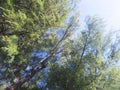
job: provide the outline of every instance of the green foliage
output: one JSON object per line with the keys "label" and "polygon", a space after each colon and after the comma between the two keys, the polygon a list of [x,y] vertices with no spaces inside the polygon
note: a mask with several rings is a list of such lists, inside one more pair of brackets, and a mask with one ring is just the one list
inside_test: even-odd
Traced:
{"label": "green foliage", "polygon": [[[68,4],[70,1],[71,0],[0,0],[0,68],[4,67],[7,69],[0,75],[2,75],[0,79],[6,78],[5,79],[5,81],[9,81],[13,82],[13,81],[17,76],[17,78],[21,78],[21,75],[25,72],[25,68],[32,63],[32,53],[42,51],[50,53],[50,51],[55,45],[58,41],[58,37],[57,32],[58,28],[65,26],[63,24],[66,20],[70,10],[71,10],[71,6],[70,8]],[[50,30],[53,30],[53,33],[50,32]]]}
{"label": "green foliage", "polygon": [[[17,36],[16,37],[17,39],[16,44],[14,41],[14,45],[11,45],[7,53],[11,53],[13,56],[12,60],[10,61],[13,61],[16,54],[22,54],[23,57],[25,53],[26,54],[27,54],[36,50],[42,46],[41,44],[44,43],[43,39],[42,39],[44,34],[46,34],[50,28],[53,28],[57,26],[59,27],[61,26],[60,22],[61,23],[65,20],[61,19],[66,17],[68,13],[65,11],[70,11],[67,9],[69,9],[66,4],[67,4],[67,0],[64,1],[60,0],[55,0],[57,1],[51,0],[53,1],[49,0],[8,0],[6,1],[1,1],[2,6],[1,4],[0,8],[2,11],[1,19],[1,23],[5,23],[4,26],[1,26],[1,30],[4,34],[0,33],[2,34],[2,38],[8,38],[10,41],[11,37]],[[55,44],[54,40],[55,39],[50,36],[49,35],[49,39],[51,39],[50,43],[51,42]],[[4,46],[0,48],[2,48],[4,47],[6,52],[6,48],[9,48]],[[11,51],[9,50],[13,48],[15,49],[10,52]],[[8,42],[6,39],[6,41],[2,40],[7,43]],[[5,30],[2,29],[3,27]],[[18,53],[15,52],[18,51]]]}
{"label": "green foliage", "polygon": [[1,51],[3,51],[3,53],[4,53],[8,56],[10,57],[6,59],[10,61],[7,62],[12,62],[14,60],[14,56],[18,54],[17,45],[16,45],[18,38],[18,37],[14,35],[9,37],[7,36],[1,38],[2,42],[6,42],[6,46],[2,47],[1,46]]}
{"label": "green foliage", "polygon": [[[27,66],[30,65],[34,67],[40,66],[37,59],[37,63],[33,62],[32,53],[37,52],[43,51],[44,52],[51,53],[52,48],[54,48],[60,38],[57,31],[61,28],[66,27],[63,22],[66,20],[68,15],[71,8],[69,5],[71,0],[0,0],[0,69],[1,67],[0,74],[0,80],[4,80],[5,82],[10,81],[11,83],[15,83],[14,80],[16,78],[21,79],[21,75],[23,75]],[[120,69],[112,64],[119,60],[120,57],[119,40],[116,42],[109,41],[110,38],[104,36],[104,24],[103,26],[102,21],[97,18],[86,17],[86,29],[80,32],[77,38],[73,39],[72,38],[68,38],[62,43],[58,49],[62,50],[59,60],[61,61],[56,63],[50,62],[48,67],[50,68],[47,76],[42,74],[45,72],[40,72],[35,76],[28,82],[27,81],[28,86],[22,87],[21,86],[22,90],[40,90],[36,85],[39,80],[43,77],[47,81],[47,85],[41,89],[49,88],[49,90],[109,90],[120,90],[119,83],[120,75],[119,70]],[[74,29],[74,25],[69,29]],[[58,58],[51,58],[57,60]],[[70,37],[68,32],[67,36]],[[28,73],[31,71],[27,71]],[[32,64],[35,63],[35,65]]]}
{"label": "green foliage", "polygon": [[[119,57],[114,57],[114,58],[111,62],[112,63],[107,63],[109,60],[109,54],[105,54],[107,50],[110,52],[112,52],[108,50],[111,49],[111,45],[105,45],[107,40],[107,37],[105,40],[103,30],[104,32],[104,27],[101,26],[103,26],[99,20],[100,19],[88,17],[86,23],[87,23],[87,27],[85,31],[80,32],[79,37],[73,42],[72,43],[67,41],[66,44],[66,46],[63,51],[60,60],[63,63],[61,64],[50,64],[51,67],[49,71],[49,76],[47,80],[47,87],[51,90],[93,90],[97,90],[95,89],[102,90],[119,90],[119,85],[118,87],[119,81],[119,69],[120,68],[116,67],[110,65],[115,62],[115,58],[117,58]],[[116,45],[115,42],[114,45]],[[115,55],[117,54],[116,52]]]}

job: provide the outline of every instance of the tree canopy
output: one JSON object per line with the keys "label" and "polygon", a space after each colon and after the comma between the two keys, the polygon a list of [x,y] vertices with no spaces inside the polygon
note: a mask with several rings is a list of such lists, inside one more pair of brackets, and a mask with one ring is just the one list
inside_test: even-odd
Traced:
{"label": "tree canopy", "polygon": [[[120,53],[119,52],[119,51],[114,53],[114,57],[112,54],[112,49],[114,50],[119,48],[115,42],[113,43],[113,41],[105,42],[111,39],[105,35],[104,34],[104,25],[101,19],[100,19],[93,17],[87,17],[86,20],[86,26],[85,30],[81,30],[81,31],[78,35],[77,39],[76,39],[72,42],[68,42],[68,44],[67,46],[63,51],[61,56],[62,57],[58,60],[62,62],[61,64],[57,63],[50,63],[50,68],[48,72],[49,73],[46,80],[47,83],[45,87],[43,88],[47,88],[50,90],[109,90],[119,90],[119,74],[120,76],[119,70],[120,68],[115,65],[112,65],[113,63],[116,64],[116,60],[119,60],[119,58],[115,56]],[[111,47],[116,46],[114,49]]]}
{"label": "tree canopy", "polygon": [[120,39],[115,36],[113,40],[113,35],[104,33],[105,31],[105,27],[104,23],[101,18],[95,17],[86,17],[85,22],[86,24],[84,30],[79,24],[79,18],[76,16],[79,16],[74,10],[77,1],[70,0],[0,0],[0,89],[11,90],[109,90],[120,90],[119,83],[120,70],[118,66],[117,68],[117,63],[120,59],[120,47],[119,43]]}
{"label": "tree canopy", "polygon": [[[40,67],[41,63],[40,60],[43,59],[43,61],[47,59],[39,58],[39,62],[32,64],[34,55],[35,57],[34,53],[41,52],[47,52],[49,55],[48,56],[49,60],[53,55],[56,52],[60,42],[65,39],[69,28],[65,32],[65,28],[67,28],[67,25],[63,24],[66,20],[70,10],[73,9],[68,5],[72,3],[71,2],[70,0],[1,0],[0,3],[0,66],[3,71],[1,73],[1,80],[7,82],[14,83],[14,79],[17,78],[18,80],[22,78],[22,74],[24,74],[27,66],[33,64],[33,68],[32,69],[36,66]],[[58,37],[59,28],[63,28],[63,33],[65,33],[62,37]],[[38,64],[40,65],[35,65]],[[44,66],[43,64],[42,67]]]}

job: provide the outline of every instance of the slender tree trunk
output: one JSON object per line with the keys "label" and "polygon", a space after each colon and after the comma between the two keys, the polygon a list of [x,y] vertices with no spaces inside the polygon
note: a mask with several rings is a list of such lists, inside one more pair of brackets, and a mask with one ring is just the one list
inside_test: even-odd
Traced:
{"label": "slender tree trunk", "polygon": [[17,82],[18,83],[13,84],[9,87],[5,88],[5,90],[18,90],[24,83],[28,81],[38,72],[44,68],[45,68],[45,65],[44,65],[40,67],[39,67],[35,70],[31,71],[31,73],[26,77]]}
{"label": "slender tree trunk", "polygon": [[49,55],[43,59],[39,62],[41,65],[41,66],[36,69],[34,69],[34,70],[30,72],[28,76],[18,81],[17,83],[13,84],[9,87],[5,88],[5,90],[18,90],[23,84],[31,79],[35,74],[41,70],[46,67],[46,62],[52,57],[56,54],[61,52],[62,51],[58,52],[57,53],[58,47],[63,40],[67,37],[67,34],[69,29],[72,25],[71,23],[67,28],[64,34],[60,40],[58,42],[53,49],[54,50],[50,50],[53,51],[49,54],[51,55]]}

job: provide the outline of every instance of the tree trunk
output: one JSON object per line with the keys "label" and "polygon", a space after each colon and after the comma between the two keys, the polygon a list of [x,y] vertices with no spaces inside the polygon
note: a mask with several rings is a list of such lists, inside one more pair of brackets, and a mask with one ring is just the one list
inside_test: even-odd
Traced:
{"label": "tree trunk", "polygon": [[16,83],[11,85],[10,87],[5,88],[5,90],[18,90],[24,83],[28,81],[38,72],[44,68],[45,68],[45,65],[41,65],[43,66],[39,67],[36,69],[30,72],[28,76],[20,80]]}

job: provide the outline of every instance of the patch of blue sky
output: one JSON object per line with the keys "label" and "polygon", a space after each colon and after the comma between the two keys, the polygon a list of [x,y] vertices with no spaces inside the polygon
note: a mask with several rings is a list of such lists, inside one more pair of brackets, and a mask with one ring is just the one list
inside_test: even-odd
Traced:
{"label": "patch of blue sky", "polygon": [[28,65],[26,69],[26,71],[29,71],[33,69],[33,67],[29,65]]}
{"label": "patch of blue sky", "polygon": [[42,58],[46,57],[48,54],[47,52],[43,51],[38,51],[40,52],[35,52],[31,55],[34,56]]}
{"label": "patch of blue sky", "polygon": [[26,72],[22,75],[22,79],[23,78],[27,77],[29,73],[27,72]]}
{"label": "patch of blue sky", "polygon": [[6,84],[7,87],[11,86],[11,84],[12,83],[8,82]]}
{"label": "patch of blue sky", "polygon": [[46,86],[47,84],[45,80],[45,79],[42,78],[40,82],[39,81],[37,85],[39,89],[40,88],[41,88]]}
{"label": "patch of blue sky", "polygon": [[3,65],[0,69],[1,72],[5,72],[7,68],[4,66]]}
{"label": "patch of blue sky", "polygon": [[82,21],[84,21],[84,18],[89,15],[92,16],[99,16],[99,17],[104,19],[107,25],[107,27],[109,30],[112,29],[117,30],[115,29],[120,29],[120,9],[119,11],[120,5],[120,0],[81,0],[81,4],[80,2],[79,7],[81,13],[81,17],[80,15]]}
{"label": "patch of blue sky", "polygon": [[47,78],[49,74],[48,73],[48,72],[50,68],[48,65],[47,67],[42,70],[42,73],[43,71],[45,75]]}

